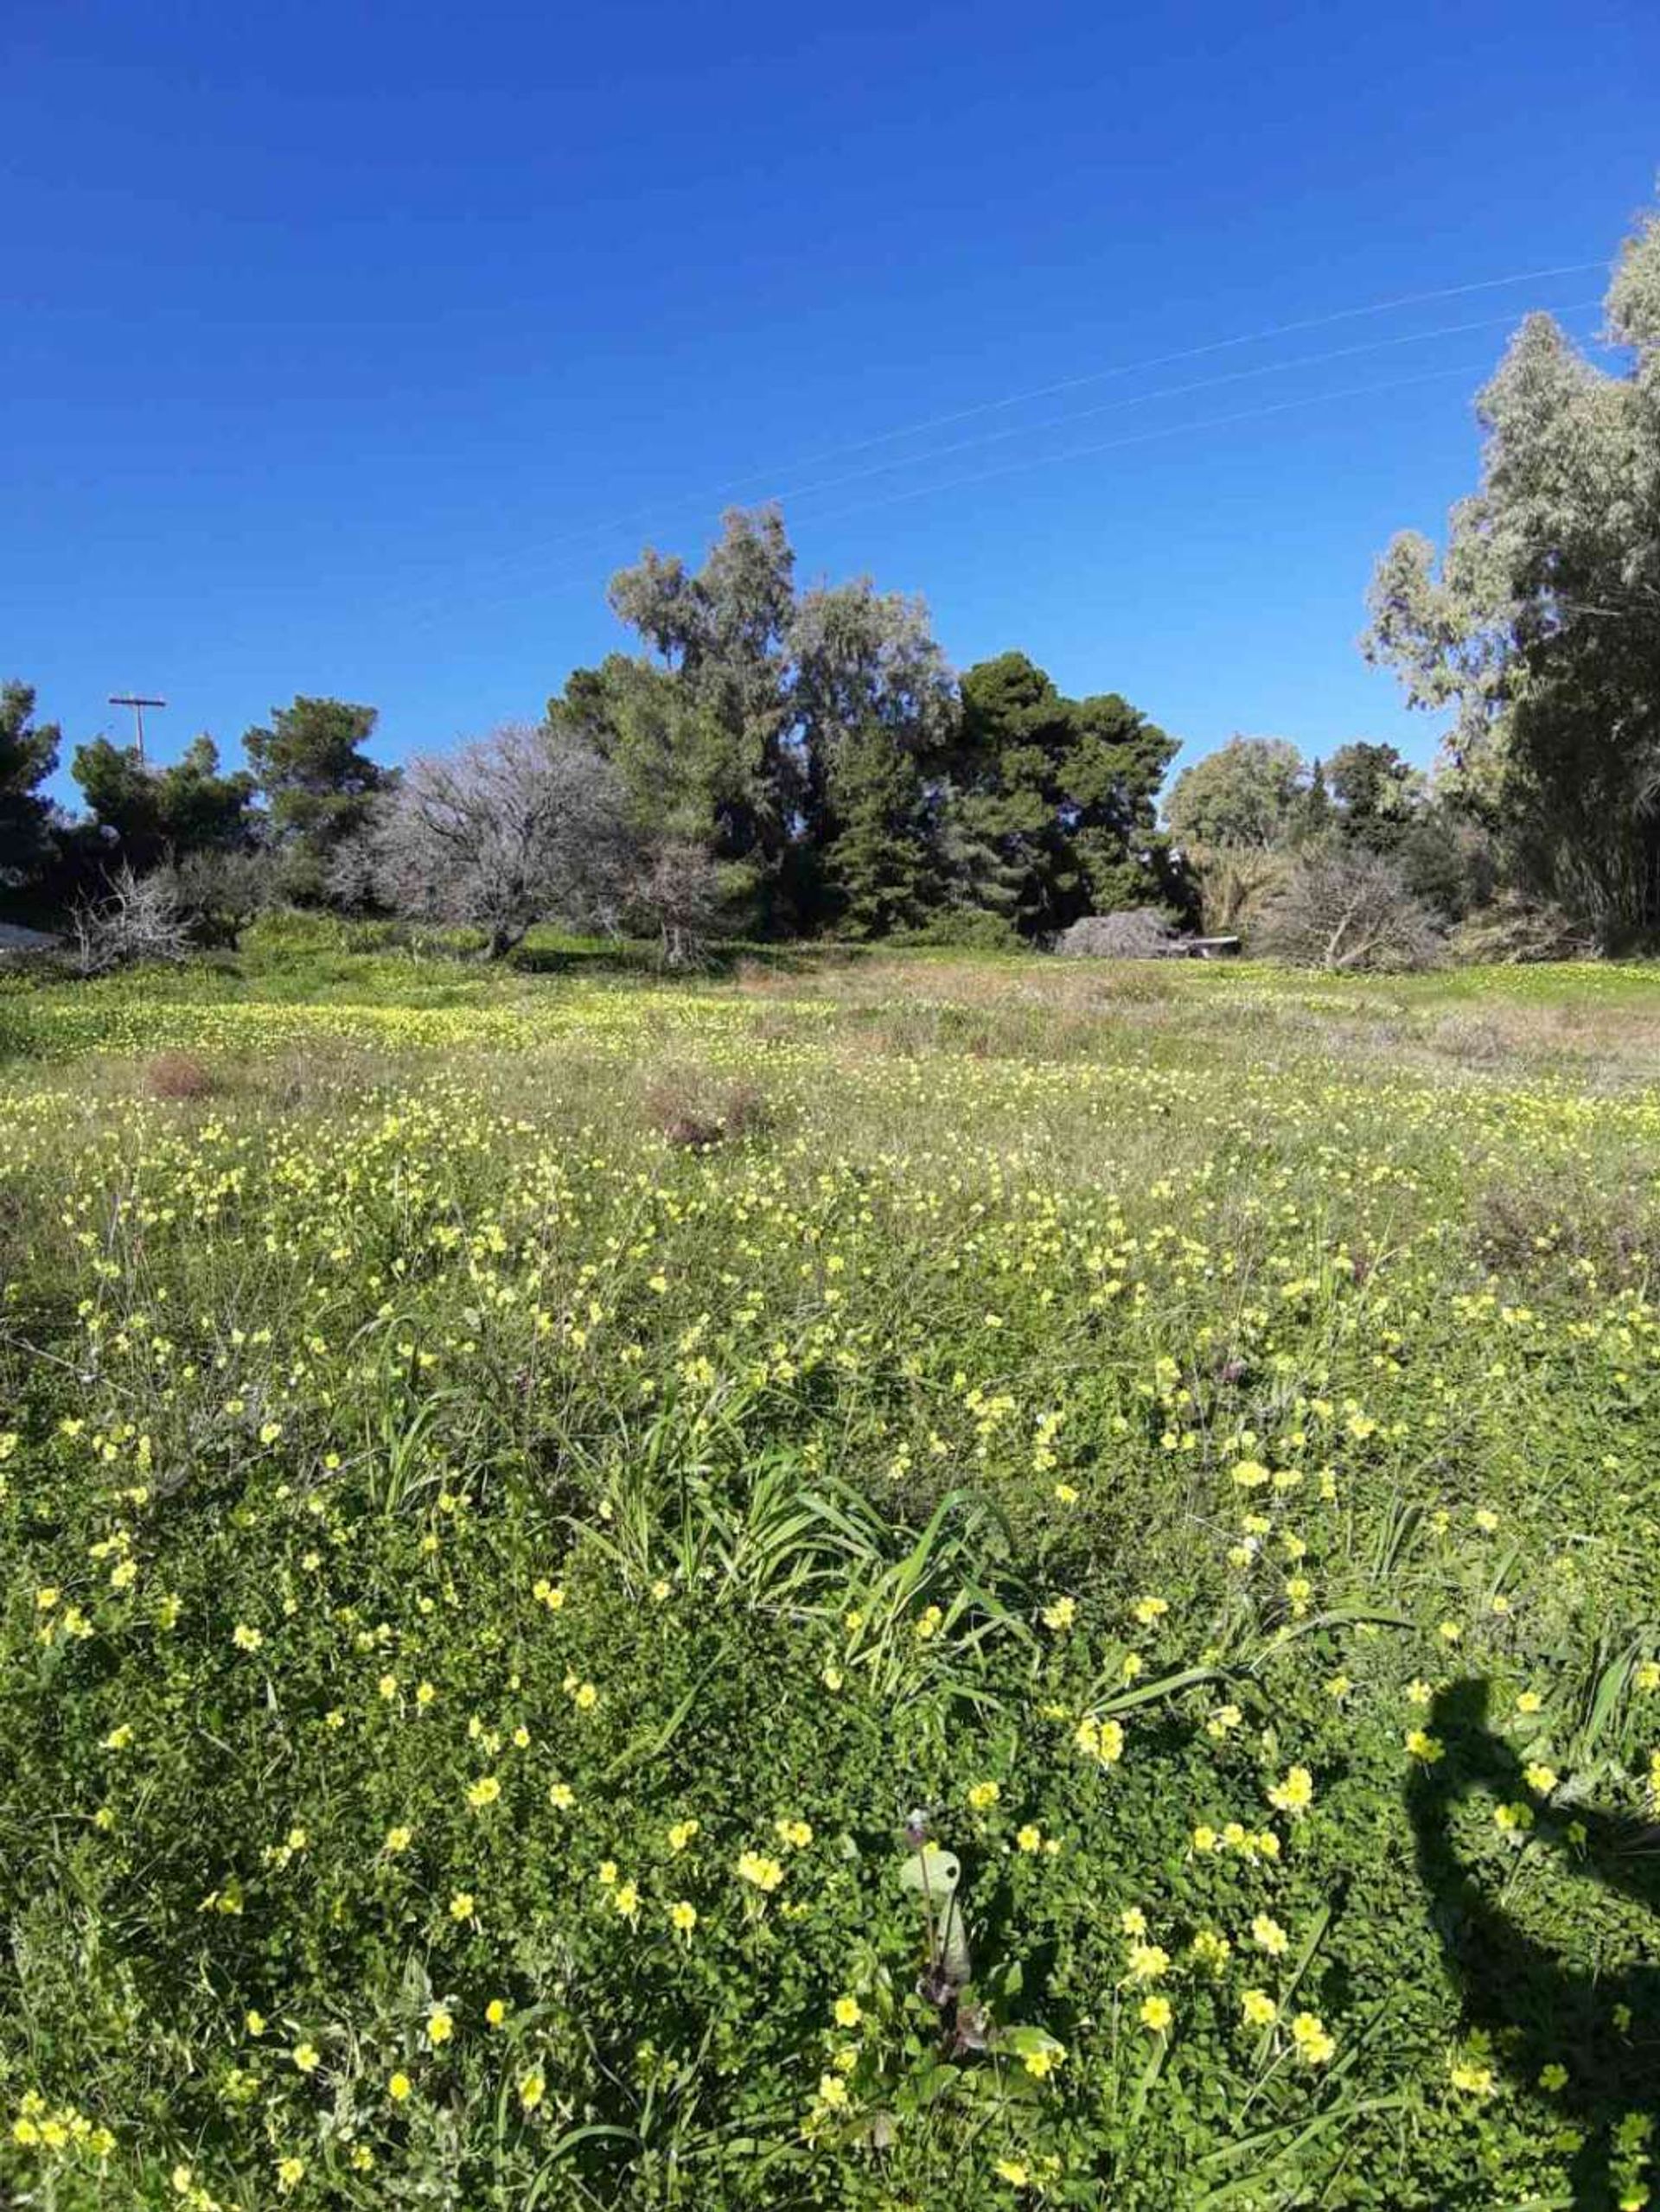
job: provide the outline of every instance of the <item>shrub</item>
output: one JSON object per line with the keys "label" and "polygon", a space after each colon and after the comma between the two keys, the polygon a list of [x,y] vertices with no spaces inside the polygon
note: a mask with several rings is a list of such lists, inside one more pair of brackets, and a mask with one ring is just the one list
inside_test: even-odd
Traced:
{"label": "shrub", "polygon": [[1510,890],[1464,921],[1452,936],[1451,947],[1459,960],[1474,965],[1574,960],[1594,958],[1598,950],[1593,933],[1553,903]]}
{"label": "shrub", "polygon": [[124,864],[114,878],[107,897],[77,907],[71,921],[75,964],[82,975],[97,975],[141,961],[182,962],[189,946],[189,927],[181,909],[177,890],[169,872],[159,870],[140,878]]}
{"label": "shrub", "polygon": [[1026,941],[1008,918],[984,908],[948,908],[912,931],[895,934],[891,943],[940,947],[991,953],[1029,950]]}
{"label": "shrub", "polygon": [[172,889],[197,943],[208,947],[235,948],[243,931],[270,905],[275,891],[275,874],[270,855],[261,852],[207,850],[188,854],[171,872]]}
{"label": "shrub", "polygon": [[1114,959],[1151,959],[1167,956],[1179,933],[1167,917],[1156,909],[1145,908],[1083,918],[1074,923],[1056,940],[1055,951],[1063,957],[1088,957]]}
{"label": "shrub", "polygon": [[1299,854],[1265,910],[1253,947],[1289,966],[1344,972],[1392,972],[1420,970],[1434,965],[1442,952],[1442,932],[1433,915],[1412,893],[1397,867],[1381,857],[1361,849],[1317,846]]}

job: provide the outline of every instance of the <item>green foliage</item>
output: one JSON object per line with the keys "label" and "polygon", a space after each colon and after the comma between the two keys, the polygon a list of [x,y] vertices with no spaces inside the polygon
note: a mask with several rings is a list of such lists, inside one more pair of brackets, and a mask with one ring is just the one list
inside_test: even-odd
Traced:
{"label": "green foliage", "polygon": [[780,853],[779,807],[769,747],[749,730],[725,724],[674,672],[638,659],[613,653],[597,669],[574,671],[561,695],[549,701],[546,722],[552,735],[588,745],[612,766],[621,781],[632,827],[644,838],[696,847],[718,870],[724,918],[731,927],[756,927],[773,901]]}
{"label": "green foliage", "polygon": [[330,863],[340,846],[363,833],[375,796],[395,781],[395,772],[382,768],[362,749],[375,729],[377,710],[329,698],[297,697],[290,706],[273,710],[271,725],[249,730],[243,745],[268,802],[271,838],[286,894],[302,904],[322,903],[326,896]]}
{"label": "green foliage", "polygon": [[1303,819],[1303,804],[1313,788],[1299,749],[1286,739],[1237,736],[1188,765],[1175,780],[1165,806],[1172,838],[1183,847],[1272,849],[1286,843]]}
{"label": "green foliage", "polygon": [[1166,806],[1172,832],[1195,867],[1208,929],[1242,933],[1266,946],[1272,909],[1300,866],[1317,868],[1331,851],[1371,856],[1396,867],[1412,895],[1442,918],[1458,920],[1491,895],[1491,840],[1455,794],[1444,799],[1390,744],[1356,739],[1307,767],[1286,741],[1235,738],[1178,776]]}
{"label": "green foliage", "polygon": [[837,826],[826,854],[826,866],[838,901],[842,930],[852,936],[879,936],[918,926],[939,897],[939,868],[932,838],[928,798],[916,759],[878,723],[842,739],[828,782],[828,808]]}
{"label": "green foliage", "polygon": [[675,801],[671,833],[709,838],[712,858],[746,869],[754,884],[756,918],[768,920],[788,896],[786,857],[801,794],[800,763],[791,743],[788,634],[794,608],[794,558],[778,512],[767,507],[752,513],[733,509],[724,517],[721,536],[698,571],[648,550],[636,567],[618,572],[608,594],[614,612],[643,637],[660,659],[631,673],[614,655],[597,684],[579,672],[565,698],[590,721],[587,734],[649,805],[644,778],[651,755],[667,756],[666,787]]}
{"label": "green foliage", "polygon": [[1333,801],[1337,824],[1344,840],[1385,857],[1397,857],[1423,810],[1427,795],[1425,777],[1408,764],[1391,744],[1357,740],[1338,748],[1323,765],[1324,781]]}
{"label": "green foliage", "polygon": [[962,678],[962,727],[951,771],[949,805],[964,838],[994,854],[1009,888],[1012,918],[1025,936],[1050,936],[1084,914],[1168,899],[1180,883],[1155,825],[1154,798],[1165,769],[1178,747],[1174,742],[1116,694],[1068,700],[1025,655],[1012,652],[971,668]]}
{"label": "green foliage", "polygon": [[[795,667],[791,701],[797,718],[804,799],[804,834],[809,843],[829,847],[840,840],[853,791],[881,774],[881,748],[909,765],[914,787],[900,812],[903,831],[919,852],[927,838],[922,803],[924,781],[936,776],[957,725],[957,704],[951,673],[931,633],[925,603],[898,594],[878,595],[868,577],[838,587],[817,587],[801,595],[791,619],[790,642]],[[855,748],[864,755],[857,764],[846,757]]]}
{"label": "green foliage", "polygon": [[0,888],[24,883],[40,866],[49,849],[50,806],[36,788],[56,767],[61,733],[57,726],[35,721],[35,693],[32,686],[12,679],[0,685]]}
{"label": "green foliage", "polygon": [[1478,402],[1486,436],[1478,489],[1453,510],[1442,556],[1416,532],[1397,537],[1379,563],[1372,589],[1369,655],[1397,671],[1412,704],[1458,711],[1453,747],[1459,780],[1501,838],[1512,877],[1529,891],[1561,901],[1612,945],[1660,929],[1660,668],[1654,609],[1660,602],[1660,218],[1650,217],[1626,245],[1606,302],[1610,333],[1632,356],[1625,373],[1603,372],[1587,360],[1548,315],[1530,316]]}
{"label": "green foliage", "polygon": [[916,928],[936,913],[982,909],[1029,937],[1048,934],[1082,912],[1159,897],[1187,905],[1191,893],[1156,828],[1152,798],[1174,744],[1115,694],[1071,702],[1018,654],[970,672],[959,695],[920,600],[877,590],[869,579],[796,591],[793,554],[776,511],[727,513],[720,538],[699,571],[652,551],[612,581],[611,606],[652,647],[655,660],[612,655],[597,669],[577,671],[548,707],[548,723],[592,744],[622,776],[636,826],[648,836],[701,845],[728,884],[730,925],[762,934],[809,934],[827,928],[865,937]]}
{"label": "green foliage", "polygon": [[142,872],[168,857],[181,861],[193,855],[246,852],[257,840],[260,823],[253,807],[257,779],[246,770],[220,775],[218,750],[208,735],[199,735],[179,762],[157,768],[146,762],[134,748],[118,749],[101,737],[76,749],[71,768],[93,821],[112,857]]}

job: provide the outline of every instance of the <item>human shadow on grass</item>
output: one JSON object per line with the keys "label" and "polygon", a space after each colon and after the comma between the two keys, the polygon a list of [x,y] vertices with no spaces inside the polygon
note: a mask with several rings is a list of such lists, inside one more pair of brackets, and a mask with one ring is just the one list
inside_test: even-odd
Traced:
{"label": "human shadow on grass", "polygon": [[[1611,2203],[1606,2131],[1631,2113],[1660,2119],[1660,1964],[1638,1962],[1606,1973],[1570,1965],[1562,1955],[1519,1927],[1461,1852],[1453,1832],[1453,1808],[1471,1794],[1491,1794],[1493,1803],[1535,1804],[1516,1748],[1489,1725],[1489,1685],[1465,1679],[1440,1691],[1427,1714],[1426,1730],[1444,1746],[1441,1757],[1414,1768],[1405,1789],[1419,1869],[1446,1965],[1472,2024],[1491,2032],[1495,2060],[1532,2088],[1547,2066],[1566,2067],[1567,2081],[1545,2101],[1586,2129],[1588,2139],[1572,2167],[1575,2206],[1588,2208]],[[1576,1879],[1660,1914],[1660,1827],[1625,1814],[1574,1803],[1539,1807],[1523,1848],[1566,1853]]]}

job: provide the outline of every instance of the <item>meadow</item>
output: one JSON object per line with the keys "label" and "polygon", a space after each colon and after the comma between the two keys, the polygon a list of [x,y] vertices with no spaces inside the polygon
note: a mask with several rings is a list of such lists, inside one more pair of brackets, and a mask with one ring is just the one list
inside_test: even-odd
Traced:
{"label": "meadow", "polygon": [[1261,969],[804,953],[675,981],[550,941],[509,972],[339,929],[263,927],[239,956],[90,984],[7,982],[0,1002],[0,2202],[46,2208],[958,2208],[1643,2207],[1660,2149],[1659,974],[1609,965],[1338,981]]}

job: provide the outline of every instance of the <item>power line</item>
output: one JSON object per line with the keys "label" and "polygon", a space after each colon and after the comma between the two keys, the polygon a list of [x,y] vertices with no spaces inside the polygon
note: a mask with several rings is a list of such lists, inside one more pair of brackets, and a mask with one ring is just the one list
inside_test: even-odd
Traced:
{"label": "power line", "polygon": [[[1120,378],[1226,351],[1357,320],[1527,282],[1536,282],[1609,266],[1606,259],[1525,271],[1455,286],[1444,287],[1289,322],[1252,333],[1212,341],[1126,364],[1101,368],[986,401],[830,449],[795,464],[803,467],[952,425],[955,423],[1109,379]],[[757,480],[752,475],[737,481],[739,484]]]}
{"label": "power line", "polygon": [[[906,456],[813,484],[789,486],[768,496],[780,500],[803,499],[844,484],[1020,437],[1034,436],[1109,412],[1120,411],[1262,377],[1320,366],[1380,351],[1460,335],[1510,322],[1508,315],[1392,336],[1201,379],[1053,417],[1043,421],[984,433],[916,455]],[[1556,312],[1567,315],[1599,303],[1593,298],[1563,304]]]}
{"label": "power line", "polygon": [[1479,375],[1487,363],[1471,363],[1242,410],[1191,423],[1168,426],[1048,455],[1028,456],[993,468],[857,502],[814,518],[820,522],[985,481],[1031,469],[1092,457],[1103,453],[1286,413],[1301,408],[1381,394],[1452,377]]}
{"label": "power line", "polygon": [[[1477,361],[1284,400],[1038,456],[1026,456],[995,467],[863,500],[816,514],[814,522],[830,521],[920,498],[961,489],[1034,469],[1095,457],[1101,455],[1290,413],[1306,408],[1372,397],[1455,377],[1475,378],[1491,367],[1490,362]],[[533,587],[536,597],[549,596],[591,584],[591,573],[584,567]],[[519,591],[471,602],[476,606],[510,605],[527,595]],[[437,615],[415,627],[424,630],[441,617]],[[1585,343],[1593,334],[1569,334]]]}
{"label": "power line", "polygon": [[[793,486],[772,496],[797,500],[902,469],[916,468],[1012,437],[1039,435],[1107,413],[1152,404],[1259,377],[1305,369],[1404,345],[1432,341],[1508,323],[1511,317],[1504,316],[1377,340],[1170,386],[1050,418],[1044,422],[981,434],[916,455],[909,455],[810,484]],[[1219,424],[1282,412],[1304,405],[1319,405],[1328,395],[1315,394],[1257,410],[1241,411],[1210,419]],[[591,568],[586,564],[562,571],[538,588],[551,596],[592,583]],[[1166,428],[1078,449],[1084,455],[1181,434],[1185,428],[1204,429],[1208,423]],[[929,485],[919,490],[815,513],[814,522],[832,520],[947,487]],[[994,469],[948,480],[949,484],[974,482],[1064,456],[1037,456]],[[1491,367],[1490,361],[1430,373],[1433,378],[1455,374],[1478,375]],[[1432,379],[1414,376],[1362,387],[1363,391],[1387,391]],[[503,579],[525,571],[531,564],[520,556],[498,572]],[[509,604],[514,594],[472,601],[473,605]],[[1559,310],[1566,314],[1598,303],[1581,300]]]}
{"label": "power line", "polygon": [[[782,475],[839,459],[1097,382],[1121,379],[1153,370],[1317,329],[1459,297],[1608,267],[1606,258],[1514,272],[1456,285],[1438,287],[1331,311],[1089,371],[1041,386],[1004,394],[949,412],[828,447],[780,468],[756,470],[697,491],[667,495],[629,512],[520,545],[510,557],[474,574],[513,574],[529,558],[602,543],[622,531],[648,524],[664,513],[718,500]],[[802,496],[790,492],[772,496]]]}

